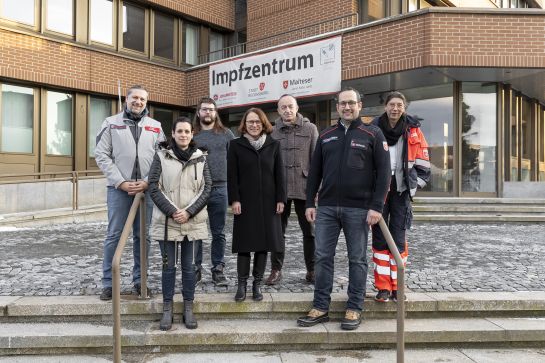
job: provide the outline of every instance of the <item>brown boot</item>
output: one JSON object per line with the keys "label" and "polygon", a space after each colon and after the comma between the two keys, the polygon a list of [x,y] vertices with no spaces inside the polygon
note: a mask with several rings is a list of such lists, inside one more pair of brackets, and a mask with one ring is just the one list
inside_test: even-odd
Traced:
{"label": "brown boot", "polygon": [[277,270],[273,269],[271,272],[270,276],[268,277],[266,281],[266,285],[275,285],[279,283],[282,279],[282,274],[281,270]]}

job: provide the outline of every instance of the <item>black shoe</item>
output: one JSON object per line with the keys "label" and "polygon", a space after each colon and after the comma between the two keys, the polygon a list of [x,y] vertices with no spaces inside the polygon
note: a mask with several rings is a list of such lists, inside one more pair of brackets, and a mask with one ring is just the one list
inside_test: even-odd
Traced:
{"label": "black shoe", "polygon": [[201,268],[195,268],[195,284],[199,283],[201,281],[202,277],[202,273]]}
{"label": "black shoe", "polygon": [[228,282],[223,272],[223,265],[219,265],[215,266],[212,270],[212,279],[214,283],[218,286],[228,286]]}
{"label": "black shoe", "polygon": [[375,301],[380,302],[389,302],[390,292],[389,290],[379,290],[379,291],[375,297]]}
{"label": "black shoe", "polygon": [[[393,290],[390,297],[392,301],[397,302],[397,290]],[[408,296],[404,295],[404,301],[407,301],[407,297]]]}
{"label": "black shoe", "polygon": [[235,296],[234,298],[236,302],[241,302],[245,300],[246,299],[246,295],[247,281],[245,280],[241,280],[239,279],[237,287],[237,291]]}
{"label": "black shoe", "polygon": [[164,331],[168,331],[172,328],[173,316],[173,303],[174,302],[170,301],[168,302],[164,302],[163,305],[163,314],[162,318],[160,322],[160,330]]}
{"label": "black shoe", "polygon": [[320,323],[324,322],[328,322],[329,320],[328,312],[323,312],[314,308],[312,309],[307,313],[308,314],[297,319],[297,324],[302,327],[311,327]]}
{"label": "black shoe", "polygon": [[198,325],[198,324],[193,312],[193,301],[184,301],[183,323],[184,323],[187,329],[196,329]]}
{"label": "black shoe", "polygon": [[[141,285],[140,283],[136,283],[134,286],[134,290],[136,294],[136,295],[141,296]],[[151,297],[151,291],[148,287],[147,289],[147,293],[145,297]]]}
{"label": "black shoe", "polygon": [[106,287],[105,289],[104,287],[100,296],[100,300],[107,301],[112,300],[112,288],[110,287]]}
{"label": "black shoe", "polygon": [[252,299],[255,301],[262,301],[263,299],[263,295],[261,289],[261,281],[255,280],[253,281],[252,292]]}
{"label": "black shoe", "polygon": [[358,328],[361,323],[361,312],[353,310],[346,310],[345,317],[342,319],[341,324],[341,329],[346,330],[354,330]]}

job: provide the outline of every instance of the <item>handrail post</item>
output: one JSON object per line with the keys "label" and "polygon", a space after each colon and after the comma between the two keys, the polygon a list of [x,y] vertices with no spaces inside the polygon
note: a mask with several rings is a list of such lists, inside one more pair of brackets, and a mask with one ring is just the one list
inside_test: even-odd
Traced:
{"label": "handrail post", "polygon": [[[114,363],[121,363],[121,323],[120,300],[121,287],[120,264],[122,253],[132,228],[140,203],[144,196],[144,193],[138,193],[134,199],[122,232],[112,261],[112,300],[113,326],[113,359]],[[140,231],[142,233],[142,227]]]}
{"label": "handrail post", "polygon": [[147,216],[146,194],[143,195],[140,201],[140,253],[141,282],[140,298],[143,299],[149,298],[147,291],[147,261],[148,263],[147,254],[147,221],[146,214]]}
{"label": "handrail post", "polygon": [[72,202],[73,210],[78,210],[78,204],[79,184],[78,171],[73,171],[72,174],[72,179],[73,187],[72,185],[73,194],[73,198]]}
{"label": "handrail post", "polygon": [[398,287],[397,294],[397,363],[404,363],[404,347],[405,343],[404,336],[405,302],[405,267],[403,261],[395,243],[383,218],[379,219],[379,225],[388,245],[390,251],[393,255],[397,266],[397,282]]}

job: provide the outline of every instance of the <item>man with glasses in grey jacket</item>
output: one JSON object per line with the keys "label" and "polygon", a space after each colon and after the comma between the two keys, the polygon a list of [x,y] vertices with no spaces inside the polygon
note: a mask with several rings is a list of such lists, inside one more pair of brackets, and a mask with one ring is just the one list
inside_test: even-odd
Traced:
{"label": "man with glasses in grey jacket", "polygon": [[[156,150],[157,144],[165,139],[160,123],[148,116],[149,112],[147,108],[148,92],[143,86],[136,85],[129,88],[127,93],[125,107],[122,112],[107,118],[103,123],[96,139],[95,158],[97,164],[106,177],[107,186],[108,228],[104,244],[103,271],[101,300],[112,300],[112,260],[135,195],[148,189],[148,173]],[[138,212],[133,225],[133,284],[137,294],[141,295],[140,237],[140,221]],[[146,193],[146,223],[149,228],[153,204],[150,196]],[[148,233],[147,244],[149,250],[150,241]]]}

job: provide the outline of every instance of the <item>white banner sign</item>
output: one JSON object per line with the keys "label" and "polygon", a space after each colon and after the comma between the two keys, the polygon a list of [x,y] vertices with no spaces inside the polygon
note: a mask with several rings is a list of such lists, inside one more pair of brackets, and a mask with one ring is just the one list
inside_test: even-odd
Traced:
{"label": "white banner sign", "polygon": [[212,65],[209,69],[209,88],[211,97],[216,101],[218,108],[256,104],[276,101],[282,94],[290,94],[297,97],[334,93],[340,91],[341,83],[341,36],[336,37],[244,58],[240,58]]}

